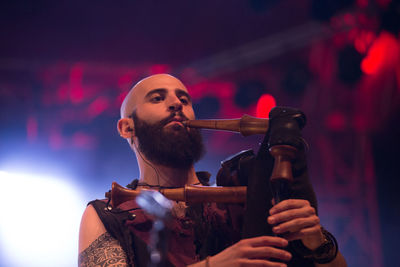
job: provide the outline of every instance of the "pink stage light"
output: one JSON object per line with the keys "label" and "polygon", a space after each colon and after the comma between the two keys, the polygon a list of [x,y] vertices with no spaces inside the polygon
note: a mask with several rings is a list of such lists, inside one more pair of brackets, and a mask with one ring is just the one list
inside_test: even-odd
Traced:
{"label": "pink stage light", "polygon": [[263,94],[259,99],[257,103],[256,110],[256,117],[263,118],[268,118],[269,114],[269,113],[273,107],[274,108],[276,106],[276,102],[274,97],[272,95],[268,94]]}

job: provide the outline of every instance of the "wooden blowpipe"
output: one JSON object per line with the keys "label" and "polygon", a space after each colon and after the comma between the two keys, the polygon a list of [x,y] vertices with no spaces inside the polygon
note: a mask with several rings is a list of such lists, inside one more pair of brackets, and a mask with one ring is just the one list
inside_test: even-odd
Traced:
{"label": "wooden blowpipe", "polygon": [[243,115],[240,119],[226,119],[204,120],[190,120],[181,122],[186,126],[192,128],[212,129],[229,131],[241,133],[243,136],[247,136],[257,134],[264,134],[267,132],[269,125],[269,119],[263,118],[258,118],[247,115]]}
{"label": "wooden blowpipe", "polygon": [[[246,186],[224,187],[216,186],[218,187],[186,185],[186,186],[180,188],[166,189],[161,189],[157,190],[170,200],[187,202],[188,203],[205,203],[209,202],[224,203],[244,203],[246,200]],[[153,189],[146,189],[142,188],[133,190],[124,187],[113,181],[111,191],[106,192],[105,196],[110,199],[110,203],[112,207],[116,207],[122,203],[134,199],[143,191],[155,190]]]}

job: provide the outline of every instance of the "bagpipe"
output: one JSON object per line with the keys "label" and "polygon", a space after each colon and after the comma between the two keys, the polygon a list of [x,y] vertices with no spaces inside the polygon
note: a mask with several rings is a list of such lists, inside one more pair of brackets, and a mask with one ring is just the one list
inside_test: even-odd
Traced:
{"label": "bagpipe", "polygon": [[[183,121],[185,127],[237,132],[245,136],[257,134],[264,135],[264,140],[255,159],[255,164],[251,174],[247,177],[247,181],[234,183],[229,186],[203,186],[187,185],[181,188],[163,189],[157,190],[170,200],[181,201],[188,203],[244,203],[246,207],[243,237],[251,237],[266,234],[271,234],[270,230],[266,230],[266,218],[271,201],[270,194],[265,194],[266,190],[270,190],[276,204],[291,197],[293,184],[293,163],[297,158],[301,158],[307,144],[301,136],[301,129],[305,126],[306,120],[304,113],[296,109],[285,107],[276,107],[270,111],[269,118],[257,118],[245,115],[238,119],[194,120]],[[114,181],[111,190],[105,194],[111,206],[116,207],[122,203],[136,198],[140,193],[151,189],[129,189],[121,186]],[[268,164],[273,164],[273,166],[265,166],[265,158],[269,158]]]}

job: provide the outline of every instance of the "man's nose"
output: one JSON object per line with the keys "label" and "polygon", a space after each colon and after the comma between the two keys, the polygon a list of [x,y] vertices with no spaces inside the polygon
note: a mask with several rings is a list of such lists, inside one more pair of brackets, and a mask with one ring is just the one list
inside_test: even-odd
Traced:
{"label": "man's nose", "polygon": [[178,111],[182,110],[182,104],[179,98],[175,97],[176,98],[171,99],[171,101],[168,106],[168,110],[171,111]]}

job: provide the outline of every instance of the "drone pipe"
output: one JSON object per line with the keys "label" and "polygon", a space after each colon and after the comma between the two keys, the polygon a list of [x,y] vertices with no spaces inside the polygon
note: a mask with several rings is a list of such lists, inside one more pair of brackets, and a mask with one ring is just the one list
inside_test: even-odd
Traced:
{"label": "drone pipe", "polygon": [[[161,189],[157,190],[170,200],[187,202],[188,203],[205,203],[209,202],[224,203],[244,203],[246,200],[246,192],[247,188],[246,186],[228,187],[192,186],[187,185],[181,188],[165,189]],[[106,193],[106,197],[110,199],[110,203],[112,207],[116,207],[122,203],[134,199],[139,195],[141,191],[152,190],[155,190],[142,188],[133,190],[124,187],[113,181],[111,191]]]}

